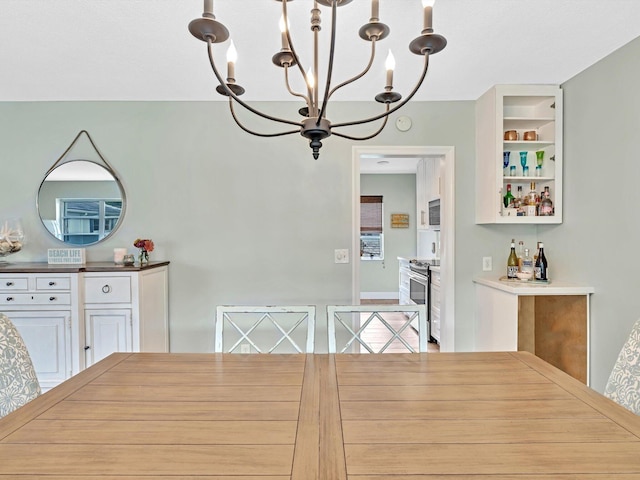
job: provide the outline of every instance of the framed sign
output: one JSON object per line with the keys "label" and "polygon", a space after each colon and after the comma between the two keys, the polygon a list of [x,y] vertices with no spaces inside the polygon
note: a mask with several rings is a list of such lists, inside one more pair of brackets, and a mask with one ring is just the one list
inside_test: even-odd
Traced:
{"label": "framed sign", "polygon": [[86,252],[84,248],[55,248],[53,249],[48,249],[48,264],[82,264],[86,263]]}
{"label": "framed sign", "polygon": [[394,213],[396,214],[391,214],[391,228],[409,228],[409,214],[402,214]]}

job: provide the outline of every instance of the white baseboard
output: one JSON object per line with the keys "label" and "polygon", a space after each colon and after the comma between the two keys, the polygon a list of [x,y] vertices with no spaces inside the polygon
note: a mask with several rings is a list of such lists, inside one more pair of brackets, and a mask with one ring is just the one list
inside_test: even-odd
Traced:
{"label": "white baseboard", "polygon": [[399,299],[399,291],[394,291],[392,292],[360,292],[360,298],[363,299]]}

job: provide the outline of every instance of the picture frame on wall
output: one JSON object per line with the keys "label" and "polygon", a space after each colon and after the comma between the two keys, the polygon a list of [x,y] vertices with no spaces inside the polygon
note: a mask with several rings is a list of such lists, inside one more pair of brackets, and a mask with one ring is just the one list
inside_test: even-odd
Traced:
{"label": "picture frame on wall", "polygon": [[391,215],[391,228],[409,228],[409,214],[393,213]]}

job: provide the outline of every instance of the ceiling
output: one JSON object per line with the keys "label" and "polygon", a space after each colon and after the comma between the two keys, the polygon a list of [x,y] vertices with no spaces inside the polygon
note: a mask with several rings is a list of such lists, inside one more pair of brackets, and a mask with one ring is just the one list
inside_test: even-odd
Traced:
{"label": "ceiling", "polygon": [[[202,14],[202,0],[1,0],[0,19],[0,63],[2,67],[0,101],[119,100],[220,100],[207,58],[205,44],[188,34],[187,24]],[[495,83],[562,83],[640,34],[640,0],[438,0],[434,6],[434,29],[448,39],[448,48],[431,58],[427,80],[415,97],[419,100],[474,100]],[[239,52],[235,78],[246,89],[245,100],[290,100],[282,80],[282,70],[272,65],[270,57],[280,49],[278,23],[281,3],[271,0],[214,0],[216,18],[227,26]],[[422,30],[421,0],[380,0],[380,19],[391,27],[391,36],[379,43],[379,55],[370,73],[355,86],[336,95],[336,100],[369,100],[384,88],[384,60],[390,47],[396,57],[395,90],[407,95],[421,69],[421,57],[409,53],[407,45]],[[357,0],[338,9],[339,34],[334,83],[354,75],[365,65],[370,44],[357,38],[356,30],[370,19],[369,0]],[[289,1],[292,36],[305,65],[309,65],[310,35],[308,28],[310,0]],[[330,11],[323,6],[323,35],[330,31]],[[226,45],[216,48],[214,55],[224,61]],[[325,41],[319,47],[324,51]]]}

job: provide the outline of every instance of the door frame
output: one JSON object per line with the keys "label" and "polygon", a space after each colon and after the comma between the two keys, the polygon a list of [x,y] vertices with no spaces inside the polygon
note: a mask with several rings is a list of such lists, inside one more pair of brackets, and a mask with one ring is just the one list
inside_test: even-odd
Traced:
{"label": "door frame", "polygon": [[455,148],[451,146],[353,146],[352,151],[352,272],[352,304],[360,305],[360,257],[356,253],[360,251],[360,158],[364,155],[378,155],[382,157],[388,156],[391,161],[396,157],[408,157],[439,156],[443,158],[441,173],[441,285],[446,294],[442,296],[441,305],[441,351],[455,351],[455,203],[454,187],[455,183]]}

